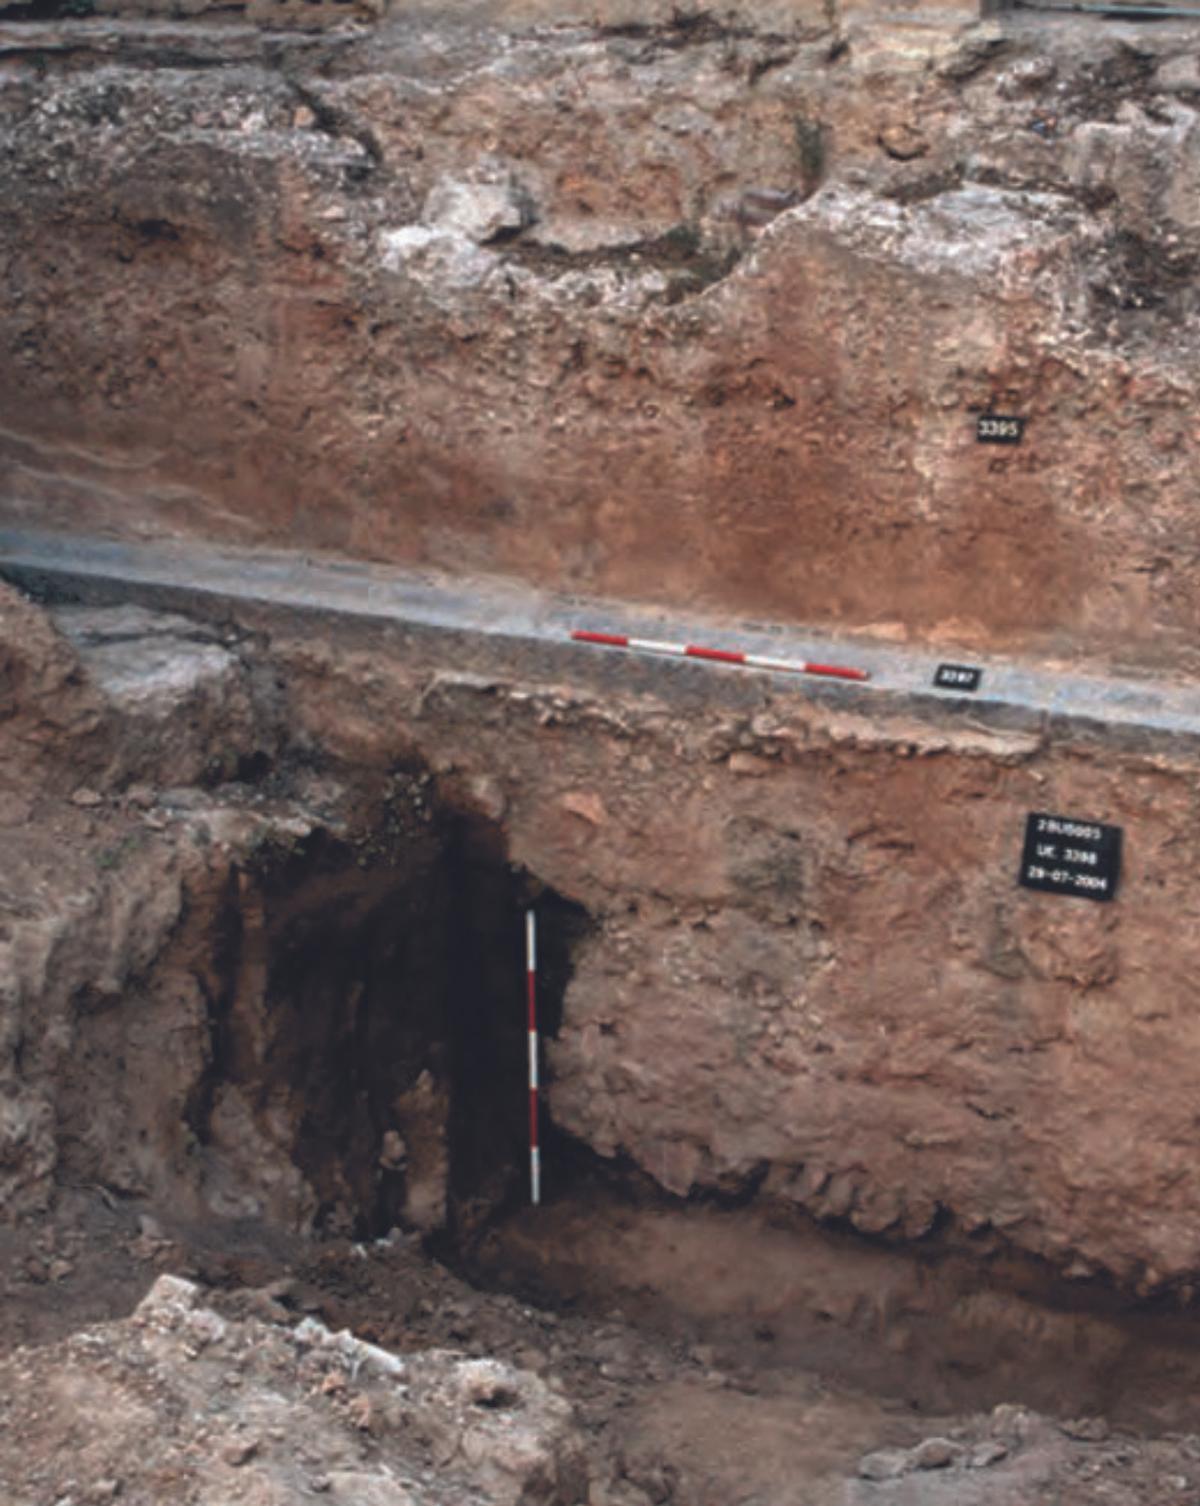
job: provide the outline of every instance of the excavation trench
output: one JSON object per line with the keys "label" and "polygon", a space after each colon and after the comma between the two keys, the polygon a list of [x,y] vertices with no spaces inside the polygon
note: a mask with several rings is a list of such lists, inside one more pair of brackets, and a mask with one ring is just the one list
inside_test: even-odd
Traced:
{"label": "excavation trench", "polygon": [[[539,1305],[603,1314],[614,1310],[678,1339],[709,1344],[720,1362],[754,1374],[811,1369],[932,1413],[982,1408],[1015,1398],[1051,1413],[1101,1412],[1135,1427],[1200,1427],[1200,1347],[1194,1319],[1168,1305],[1148,1306],[1096,1282],[1068,1283],[1035,1262],[998,1250],[982,1258],[945,1229],[916,1244],[891,1243],[781,1210],[747,1189],[740,1198],[671,1198],[628,1163],[605,1161],[546,1122],[545,1207],[528,1206],[523,914],[531,903],[539,914],[541,1026],[545,1037],[558,1034],[575,952],[590,930],[586,912],[511,863],[499,824],[436,803],[431,780],[405,780],[405,815],[386,802],[351,837],[320,827],[296,840],[271,839],[230,869],[210,918],[202,981],[209,1033],[208,1066],[189,1097],[185,1115],[204,1205],[241,1222],[283,1220],[363,1241],[398,1227],[425,1235],[430,1250],[485,1289],[510,1292]],[[276,1168],[256,1181],[247,1137]]]}

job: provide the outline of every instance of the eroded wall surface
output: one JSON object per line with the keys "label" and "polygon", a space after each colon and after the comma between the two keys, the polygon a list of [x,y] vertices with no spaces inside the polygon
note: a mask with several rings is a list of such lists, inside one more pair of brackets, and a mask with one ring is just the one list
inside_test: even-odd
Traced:
{"label": "eroded wall surface", "polygon": [[[1193,280],[1200,240],[1195,204],[1200,63],[1193,30],[922,12],[919,19],[771,2],[705,12],[554,6],[401,7],[375,29],[317,37],[197,23],[67,22],[5,26],[1,102],[0,486],[8,519],[154,535],[186,533],[511,575],[558,587],[985,646],[1018,645],[1190,667],[1197,614],[1191,498],[1196,484]],[[988,408],[1028,419],[1021,446],[977,444],[974,419]]]}

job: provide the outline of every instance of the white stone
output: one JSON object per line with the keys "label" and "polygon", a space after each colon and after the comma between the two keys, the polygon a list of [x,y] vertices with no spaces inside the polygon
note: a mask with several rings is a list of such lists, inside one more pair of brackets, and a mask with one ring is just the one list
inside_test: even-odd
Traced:
{"label": "white stone", "polygon": [[465,237],[478,245],[484,245],[502,235],[519,231],[530,219],[528,207],[512,180],[473,182],[443,176],[434,186],[427,197],[423,213],[426,223]]}

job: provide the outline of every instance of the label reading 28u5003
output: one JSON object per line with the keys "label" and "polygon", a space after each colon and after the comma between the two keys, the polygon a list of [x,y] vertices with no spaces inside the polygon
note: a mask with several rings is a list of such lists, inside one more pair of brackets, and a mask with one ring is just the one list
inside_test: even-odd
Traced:
{"label": "label reading 28u5003", "polygon": [[1113,900],[1120,873],[1122,828],[1114,826],[1034,811],[1027,819],[1019,882],[1023,887],[1103,901]]}
{"label": "label reading 28u5003", "polygon": [[1020,444],[1025,424],[1025,418],[1008,415],[984,414],[977,418],[976,438],[978,442],[998,444]]}

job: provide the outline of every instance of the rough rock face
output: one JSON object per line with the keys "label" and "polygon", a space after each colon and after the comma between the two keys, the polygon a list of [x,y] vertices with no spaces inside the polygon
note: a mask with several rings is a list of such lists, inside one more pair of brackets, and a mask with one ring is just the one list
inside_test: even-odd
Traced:
{"label": "rough rock face", "polygon": [[44,790],[72,788],[104,753],[104,704],[94,688],[83,677],[78,660],[41,611],[6,586],[0,585],[0,745],[5,793],[14,803],[36,786]]}
{"label": "rough rock face", "polygon": [[[55,1179],[103,1184],[121,1194],[163,1197],[182,1209],[348,1227],[357,1216],[433,1227],[443,1220],[447,1185],[444,1072],[438,1067],[441,943],[432,870],[440,852],[419,791],[404,779],[372,783],[370,832],[337,781],[302,773],[270,790],[259,783],[279,750],[278,693],[270,674],[246,662],[244,643],[200,623],[135,609],[62,611],[56,631],[44,614],[6,590],[2,602],[5,715],[0,724],[0,836],[5,854],[0,896],[0,1211],[5,1219],[47,1205]],[[401,1148],[381,1172],[381,1139],[389,1130]]]}
{"label": "rough rock face", "polygon": [[[118,530],[186,531],[525,576],[545,584],[990,644],[1023,640],[1190,664],[1197,616],[1191,535],[1194,293],[1198,69],[1194,32],[1043,19],[976,22],[934,8],[916,25],[862,8],[743,4],[707,10],[514,2],[401,9],[370,35],[262,40],[245,28],[143,33],[132,22],[7,27],[0,129],[5,309],[0,321],[1,464],[7,516]],[[1029,419],[1020,447],[976,444],[975,418],[990,407]]]}
{"label": "rough rock face", "polygon": [[128,1321],[83,1330],[59,1346],[0,1359],[0,1390],[8,1403],[0,1438],[0,1477],[12,1506],[68,1498],[93,1506],[119,1498],[136,1506],[176,1499],[201,1506],[288,1506],[303,1498],[362,1506],[574,1506],[580,1486],[581,1449],[568,1404],[534,1375],[495,1361],[430,1350],[402,1358],[310,1319],[290,1330],[252,1319],[229,1320],[202,1304],[199,1288],[177,1277],[162,1276]]}

